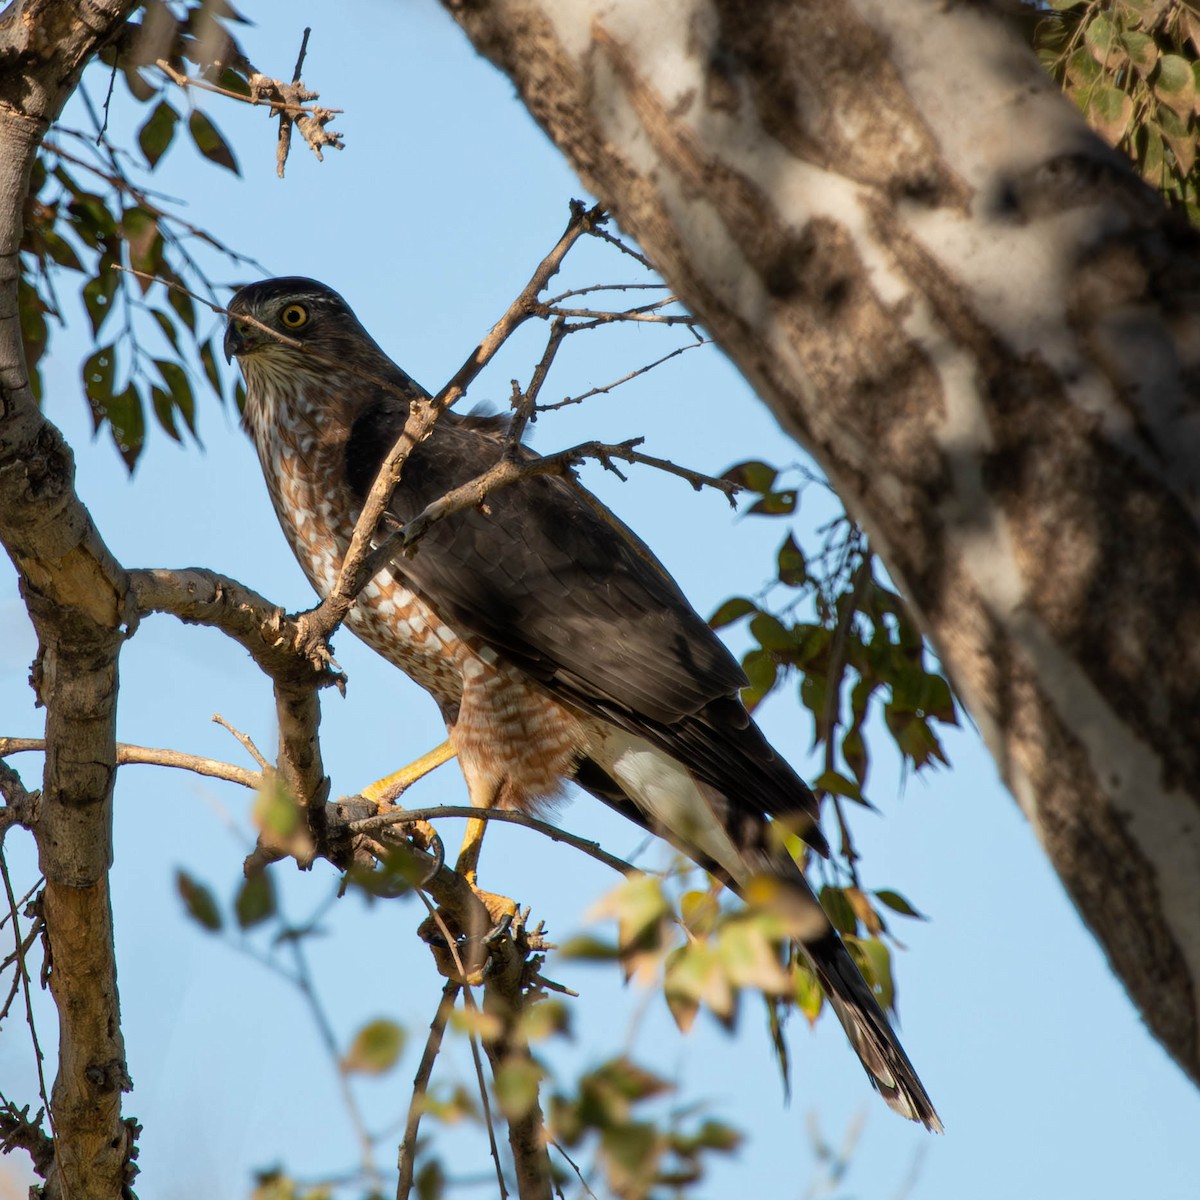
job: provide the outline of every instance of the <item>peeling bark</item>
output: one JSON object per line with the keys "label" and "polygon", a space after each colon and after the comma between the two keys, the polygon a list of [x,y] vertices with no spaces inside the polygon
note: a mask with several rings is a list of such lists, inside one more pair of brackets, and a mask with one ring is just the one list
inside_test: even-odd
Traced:
{"label": "peeling bark", "polygon": [[632,0],[443,0],[477,48],[510,76],[531,113],[725,349],[784,427],[816,457],[906,593],[1069,892],[1153,1031],[1192,1078],[1200,1082],[1200,721],[1194,695],[1200,672],[1200,418],[1196,390],[1200,335],[1196,239],[1086,127],[991,6],[915,0],[693,0],[655,6]]}

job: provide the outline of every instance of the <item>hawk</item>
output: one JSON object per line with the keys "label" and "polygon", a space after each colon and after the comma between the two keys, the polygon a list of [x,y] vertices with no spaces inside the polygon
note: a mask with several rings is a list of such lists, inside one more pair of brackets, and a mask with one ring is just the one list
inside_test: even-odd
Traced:
{"label": "hawk", "polygon": [[[935,1131],[942,1127],[933,1105],[878,1003],[794,861],[770,834],[772,820],[797,830],[818,853],[828,854],[813,793],[770,746],[739,700],[744,672],[646,546],[572,479],[539,475],[491,493],[485,504],[432,524],[413,556],[399,556],[366,585],[346,621],[352,632],[430,692],[440,708],[474,805],[534,810],[571,780],[640,825],[662,836],[737,892],[758,875],[773,877],[804,918],[799,944],[873,1083],[893,1109]],[[227,358],[237,357],[246,383],[245,427],[254,441],[277,516],[302,568],[320,596],[332,589],[366,495],[406,420],[410,400],[429,396],[373,340],[338,293],[308,278],[289,277],[249,284],[233,296],[224,344]],[[504,421],[445,412],[406,461],[389,516],[402,525],[442,495],[493,465],[505,448]]]}

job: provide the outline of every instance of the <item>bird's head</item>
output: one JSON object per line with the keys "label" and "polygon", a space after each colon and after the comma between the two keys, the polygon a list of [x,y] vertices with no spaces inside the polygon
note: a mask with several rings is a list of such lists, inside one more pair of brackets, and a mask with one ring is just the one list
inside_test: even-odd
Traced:
{"label": "bird's head", "polygon": [[227,359],[237,358],[246,382],[245,424],[256,439],[280,419],[285,404],[292,417],[349,427],[358,414],[379,395],[372,381],[420,395],[422,390],[383,353],[339,294],[322,283],[301,276],[263,280],[242,288],[231,298],[224,347]]}
{"label": "bird's head", "polygon": [[223,341],[227,361],[236,356],[245,373],[274,364],[294,370],[307,364],[312,369],[324,358],[327,366],[338,363],[351,345],[358,358],[365,346],[378,350],[339,293],[314,280],[301,277],[283,277],[253,283],[238,290],[228,305],[230,316]]}

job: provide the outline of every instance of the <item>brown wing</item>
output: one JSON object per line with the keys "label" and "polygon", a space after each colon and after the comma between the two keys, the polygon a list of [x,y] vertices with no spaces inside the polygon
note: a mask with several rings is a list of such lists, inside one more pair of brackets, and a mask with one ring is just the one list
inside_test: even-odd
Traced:
{"label": "brown wing", "polygon": [[[393,568],[456,628],[475,634],[557,696],[653,741],[743,808],[779,815],[800,812],[816,817],[813,794],[767,743],[736,697],[746,680],[741,669],[644,544],[576,484],[557,477],[536,477],[491,493],[484,511],[473,509],[432,525],[412,557],[399,558]],[[410,456],[392,503],[393,516],[406,522],[451,488],[479,474],[497,459],[496,433],[450,413]],[[398,435],[405,416],[403,406],[385,398],[356,421],[347,449],[347,477],[358,494],[368,491],[380,463]]]}

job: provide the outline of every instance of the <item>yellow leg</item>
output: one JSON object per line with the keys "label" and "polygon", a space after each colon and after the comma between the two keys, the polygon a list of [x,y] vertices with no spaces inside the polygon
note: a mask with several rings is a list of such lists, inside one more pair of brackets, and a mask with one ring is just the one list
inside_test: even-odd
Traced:
{"label": "yellow leg", "polygon": [[414,783],[455,756],[455,751],[448,740],[436,748],[406,766],[363,789],[360,795],[375,803],[381,808],[395,799]]}
{"label": "yellow leg", "polygon": [[469,818],[467,824],[463,841],[455,869],[460,874],[464,876],[472,887],[476,887],[478,864],[487,821],[477,818]]}

